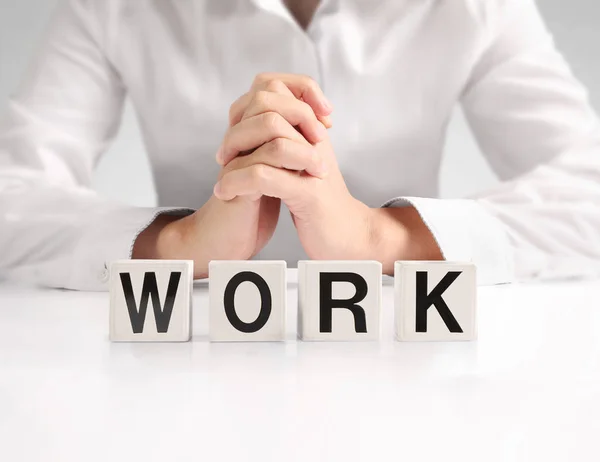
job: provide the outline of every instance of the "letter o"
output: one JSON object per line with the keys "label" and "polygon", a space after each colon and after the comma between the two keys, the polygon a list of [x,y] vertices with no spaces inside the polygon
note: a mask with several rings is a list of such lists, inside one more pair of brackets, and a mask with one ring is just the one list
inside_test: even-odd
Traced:
{"label": "letter o", "polygon": [[[233,276],[225,288],[224,297],[224,307],[227,318],[234,328],[244,333],[255,333],[264,327],[268,321],[272,308],[272,298],[270,289],[267,283],[261,276],[256,273],[248,271],[243,271]],[[259,314],[256,320],[251,323],[246,323],[240,319],[236,312],[234,300],[237,289],[243,282],[251,282],[258,288],[261,300],[261,305]]]}

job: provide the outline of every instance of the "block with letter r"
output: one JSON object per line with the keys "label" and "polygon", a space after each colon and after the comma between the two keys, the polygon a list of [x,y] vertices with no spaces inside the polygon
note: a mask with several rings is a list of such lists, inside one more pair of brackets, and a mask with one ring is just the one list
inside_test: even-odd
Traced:
{"label": "block with letter r", "polygon": [[379,340],[380,334],[382,295],[382,264],[376,261],[298,261],[298,337],[305,341],[346,341]]}
{"label": "block with letter r", "polygon": [[473,264],[465,263],[407,261],[397,261],[395,265],[395,329],[397,339],[401,341],[461,341],[475,340],[477,336],[476,313],[476,270]]}
{"label": "block with letter r", "polygon": [[192,319],[193,261],[179,260],[122,260],[112,263],[110,270],[110,340],[116,342],[184,342],[191,340]]}

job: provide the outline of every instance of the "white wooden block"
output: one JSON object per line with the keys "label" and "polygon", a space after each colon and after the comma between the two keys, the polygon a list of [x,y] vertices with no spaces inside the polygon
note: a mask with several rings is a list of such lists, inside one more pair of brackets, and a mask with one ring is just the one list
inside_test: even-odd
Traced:
{"label": "white wooden block", "polygon": [[209,339],[214,342],[241,341],[285,341],[286,317],[287,281],[286,271],[287,267],[286,261],[211,261],[209,265]]}
{"label": "white wooden block", "polygon": [[398,261],[395,265],[395,312],[396,338],[401,341],[462,341],[475,340],[477,336],[476,313],[476,267],[469,263]]}
{"label": "white wooden block", "polygon": [[376,261],[298,261],[298,338],[307,341],[345,341],[378,340],[380,335],[382,276],[382,264]]}
{"label": "white wooden block", "polygon": [[110,341],[149,342],[184,342],[190,340],[192,324],[193,261],[176,260],[123,260],[112,263],[110,270]]}

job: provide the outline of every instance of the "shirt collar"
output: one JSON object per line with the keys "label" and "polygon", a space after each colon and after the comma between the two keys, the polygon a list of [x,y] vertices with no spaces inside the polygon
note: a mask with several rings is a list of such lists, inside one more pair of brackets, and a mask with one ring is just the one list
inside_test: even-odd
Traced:
{"label": "shirt collar", "polygon": [[[251,0],[257,7],[261,9],[288,19],[293,21],[294,19],[282,0]],[[339,8],[340,0],[322,0],[317,9],[315,16],[325,13],[333,13]]]}
{"label": "shirt collar", "polygon": [[284,15],[289,16],[289,12],[286,7],[282,0],[250,0],[258,7],[266,11],[280,15]]}

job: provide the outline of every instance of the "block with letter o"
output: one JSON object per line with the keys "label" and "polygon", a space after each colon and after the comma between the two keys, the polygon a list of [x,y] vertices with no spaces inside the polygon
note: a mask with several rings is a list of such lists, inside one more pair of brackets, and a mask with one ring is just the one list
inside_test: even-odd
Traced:
{"label": "block with letter o", "polygon": [[298,323],[298,335],[301,340],[312,341],[345,341],[378,340],[380,336],[380,327],[382,296],[382,264],[376,261],[299,261],[298,266],[298,294],[299,300]]}
{"label": "block with letter o", "polygon": [[287,288],[286,275],[287,266],[285,261],[211,261],[209,265],[209,337],[211,341],[285,341],[286,305],[286,292]]}

